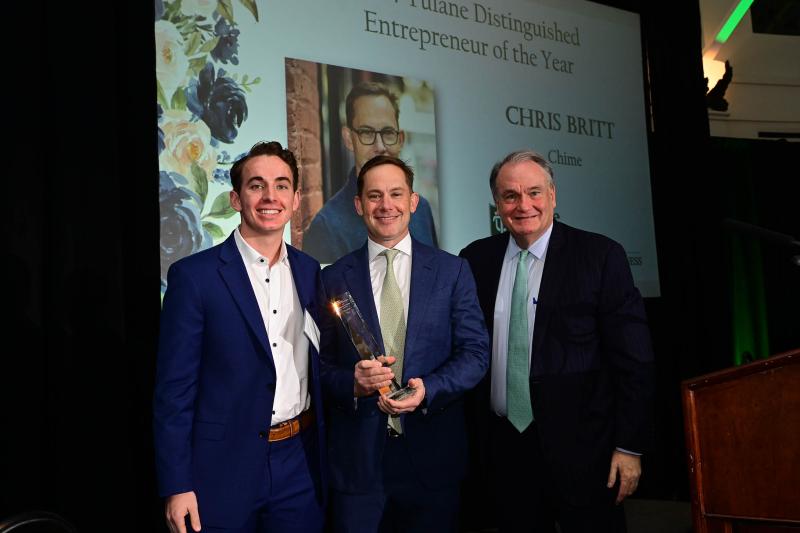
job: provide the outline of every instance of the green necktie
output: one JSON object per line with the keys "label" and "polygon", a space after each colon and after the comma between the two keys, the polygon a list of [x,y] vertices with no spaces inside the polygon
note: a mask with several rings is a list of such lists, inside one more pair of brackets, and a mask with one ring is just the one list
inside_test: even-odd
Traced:
{"label": "green necktie", "polygon": [[508,337],[507,368],[507,418],[520,433],[524,431],[533,420],[533,416],[530,396],[529,367],[528,304],[527,306],[528,290],[527,284],[528,274],[527,261],[529,252],[523,249],[519,255],[513,287],[510,314]]}
{"label": "green necktie", "polygon": [[[399,251],[395,249],[389,249],[382,252],[388,262],[381,293],[380,327],[386,353],[397,358],[391,367],[398,383],[403,384],[402,373],[406,326],[404,310],[404,300],[395,276],[393,265],[393,261]],[[389,416],[389,426],[397,432],[402,434],[402,429],[398,415]]]}

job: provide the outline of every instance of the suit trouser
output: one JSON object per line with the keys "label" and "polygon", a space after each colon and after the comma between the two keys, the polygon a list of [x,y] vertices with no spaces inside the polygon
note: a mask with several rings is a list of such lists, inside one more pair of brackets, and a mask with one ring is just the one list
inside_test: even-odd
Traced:
{"label": "suit trouser", "polygon": [[[262,484],[253,505],[251,514],[242,527],[232,529],[207,527],[203,524],[202,531],[217,533],[270,533],[274,532],[289,533],[310,533],[323,531],[324,514],[317,489],[319,485],[319,472],[312,466],[319,463],[318,439],[316,427],[312,427],[291,438],[280,441],[267,443],[268,449]],[[202,525],[202,509],[198,509]],[[186,532],[192,531],[189,525]]]}
{"label": "suit trouser", "polygon": [[393,532],[444,533],[455,531],[459,497],[458,480],[453,480],[453,485],[437,490],[424,487],[415,476],[405,437],[387,437],[383,458],[383,483],[381,489],[368,493],[350,494],[334,491],[332,497],[334,531],[338,533],[386,533]]}
{"label": "suit trouser", "polygon": [[[555,481],[559,475],[544,458],[537,425],[535,421],[521,434],[505,418],[492,415],[491,448],[492,491],[496,499],[497,519],[500,533],[518,532],[555,533],[555,522],[559,525],[561,533],[622,533],[626,531],[623,507],[614,505],[614,499],[619,485],[606,490],[602,500],[579,506],[569,502],[559,494]],[[604,487],[604,480],[594,480]]]}

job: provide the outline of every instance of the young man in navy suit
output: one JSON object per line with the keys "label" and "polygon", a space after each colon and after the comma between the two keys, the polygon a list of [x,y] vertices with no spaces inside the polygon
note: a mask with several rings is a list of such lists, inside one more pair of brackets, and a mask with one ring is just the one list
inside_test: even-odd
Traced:
{"label": "young man in navy suit", "polygon": [[494,497],[500,531],[553,532],[557,521],[563,533],[624,531],[624,517],[619,503],[636,490],[641,471],[640,459],[648,440],[653,389],[653,354],[641,296],[635,287],[625,252],[619,244],[603,236],[579,230],[555,221],[556,193],[550,164],[536,152],[522,151],[512,153],[493,167],[489,183],[499,214],[508,232],[473,242],[460,253],[470,264],[475,275],[480,302],[492,339],[491,371],[476,391],[479,449],[486,451],[482,465]]}
{"label": "young man in navy suit", "polygon": [[[328,408],[329,455],[334,531],[341,532],[409,531],[442,532],[455,530],[459,496],[458,488],[466,467],[466,444],[462,395],[479,382],[488,368],[488,340],[470,269],[464,260],[417,242],[409,233],[409,221],[420,200],[413,190],[413,172],[404,162],[392,156],[380,155],[368,161],[359,171],[355,208],[367,228],[368,242],[323,270],[323,285],[329,301],[349,291],[385,355],[378,360],[361,360],[341,322],[331,313],[323,313],[322,382]],[[393,379],[414,389],[413,395],[395,401],[378,392]]]}
{"label": "young man in navy suit", "polygon": [[258,143],[231,168],[231,206],[241,214],[241,224],[224,243],[176,262],[170,269],[162,313],[154,407],[154,432],[159,491],[165,498],[166,521],[172,533],[185,533],[187,515],[192,530],[234,532],[307,532],[322,531],[325,471],[319,361],[318,298],[320,287],[320,263],[283,242],[284,228],[299,204],[298,171],[294,155],[276,142]]}

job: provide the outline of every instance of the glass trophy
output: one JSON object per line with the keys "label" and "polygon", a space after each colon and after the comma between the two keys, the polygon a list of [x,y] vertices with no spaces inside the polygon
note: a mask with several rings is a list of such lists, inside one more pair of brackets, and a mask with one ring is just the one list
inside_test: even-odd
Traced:
{"label": "glass trophy", "polygon": [[[368,327],[356,303],[348,291],[333,299],[331,303],[334,312],[341,320],[347,332],[361,359],[373,360],[382,355],[382,351]],[[407,386],[402,388],[395,378],[392,378],[390,385],[379,390],[380,394],[386,394],[389,399],[398,400],[414,393],[415,388]]]}

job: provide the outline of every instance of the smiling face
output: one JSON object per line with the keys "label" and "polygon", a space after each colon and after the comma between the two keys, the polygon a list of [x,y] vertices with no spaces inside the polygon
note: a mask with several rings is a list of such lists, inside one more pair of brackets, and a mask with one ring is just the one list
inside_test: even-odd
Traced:
{"label": "smiling face", "polygon": [[[355,161],[355,174],[358,175],[362,166],[369,160],[378,155],[385,155],[398,156],[402,149],[404,141],[404,133],[399,128],[395,109],[390,101],[386,96],[378,95],[365,95],[357,98],[354,103],[354,114],[351,125],[342,128],[342,135],[344,143],[347,149],[353,152]],[[365,145],[360,141],[356,130],[363,129],[373,130],[379,132],[387,129],[399,131],[398,141],[391,145],[385,145],[381,135],[377,135],[373,144]]]}
{"label": "smiling face", "polygon": [[300,199],[299,192],[294,190],[292,172],[289,166],[277,156],[256,156],[246,162],[242,170],[242,177],[240,191],[231,191],[230,196],[231,206],[241,214],[240,232],[245,239],[282,234],[284,226],[291,218],[293,213],[299,206]]}
{"label": "smiling face", "polygon": [[404,171],[399,167],[392,164],[382,164],[369,169],[363,177],[363,189],[360,196],[355,197],[355,207],[357,212],[363,219],[370,237],[373,241],[390,249],[407,235],[411,214],[416,210],[419,199],[417,193],[411,191]]}
{"label": "smiling face", "polygon": [[498,213],[504,225],[511,233],[520,247],[526,249],[542,235],[552,224],[556,202],[556,191],[546,171],[531,160],[514,163],[507,163],[498,172],[496,182],[496,202]]}

